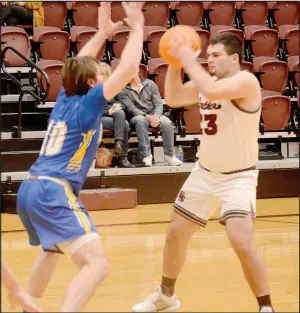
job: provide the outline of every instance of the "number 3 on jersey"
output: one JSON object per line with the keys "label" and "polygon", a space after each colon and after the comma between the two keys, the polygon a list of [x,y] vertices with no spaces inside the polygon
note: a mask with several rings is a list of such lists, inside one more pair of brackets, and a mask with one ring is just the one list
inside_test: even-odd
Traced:
{"label": "number 3 on jersey", "polygon": [[56,122],[52,119],[48,127],[47,131],[40,153],[40,155],[51,156],[53,156],[61,152],[66,136],[68,130],[67,126],[65,122]]}
{"label": "number 3 on jersey", "polygon": [[[200,128],[201,126],[200,133],[202,136],[203,132],[203,130],[206,135],[214,135],[216,134],[218,130],[216,122],[217,118],[217,114],[200,114]],[[205,126],[203,129],[202,125],[206,125]]]}

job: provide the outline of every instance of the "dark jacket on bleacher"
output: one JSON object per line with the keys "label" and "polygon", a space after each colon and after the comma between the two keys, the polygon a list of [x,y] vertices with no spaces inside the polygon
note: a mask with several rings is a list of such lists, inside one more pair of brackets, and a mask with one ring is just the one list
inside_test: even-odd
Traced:
{"label": "dark jacket on bleacher", "polygon": [[125,105],[127,111],[130,118],[140,115],[144,116],[154,114],[159,116],[163,114],[163,103],[157,86],[152,80],[140,78],[143,87],[139,95],[132,87],[129,83],[116,98],[120,103],[121,101],[122,106]]}

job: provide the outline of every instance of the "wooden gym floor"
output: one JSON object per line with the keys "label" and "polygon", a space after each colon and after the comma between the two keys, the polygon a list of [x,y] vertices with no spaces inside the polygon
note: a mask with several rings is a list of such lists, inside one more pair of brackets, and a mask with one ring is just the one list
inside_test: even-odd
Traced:
{"label": "wooden gym floor", "polygon": [[[155,290],[156,284],[160,282],[162,253],[171,210],[172,204],[138,206],[138,209],[113,211],[91,212],[93,220],[102,235],[104,247],[111,265],[110,275],[97,290],[84,309],[87,312],[130,312],[133,305],[143,299]],[[199,231],[190,243],[186,264],[177,284],[177,294],[181,302],[180,312],[258,312],[256,300],[252,295],[245,281],[238,261],[228,242],[224,228],[216,219],[219,215],[214,215],[206,228]],[[255,240],[267,266],[275,312],[299,312],[299,199],[292,198],[257,200],[257,219],[255,231]],[[27,236],[17,216],[2,214],[2,255],[7,261],[18,279],[26,286],[31,264],[39,249],[30,247],[27,241]],[[59,265],[46,293],[40,303],[42,309],[48,312],[57,312],[64,296],[66,286],[76,272],[76,268],[67,257],[61,257]],[[6,295],[6,291],[2,289],[2,312],[10,312]]]}

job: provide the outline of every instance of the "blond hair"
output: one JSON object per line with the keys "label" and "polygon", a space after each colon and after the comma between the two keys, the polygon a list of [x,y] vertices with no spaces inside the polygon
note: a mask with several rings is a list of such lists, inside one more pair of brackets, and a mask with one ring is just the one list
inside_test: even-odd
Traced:
{"label": "blond hair", "polygon": [[106,79],[111,76],[112,72],[111,66],[109,64],[102,62],[100,62],[99,65],[100,69],[100,73],[104,78],[105,79]]}

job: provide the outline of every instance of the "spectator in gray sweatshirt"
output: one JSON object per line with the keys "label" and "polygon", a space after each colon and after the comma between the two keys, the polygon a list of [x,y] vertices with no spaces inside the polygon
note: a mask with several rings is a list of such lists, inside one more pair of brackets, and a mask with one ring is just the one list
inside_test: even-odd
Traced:
{"label": "spectator in gray sweatshirt", "polygon": [[152,80],[140,78],[138,74],[134,77],[118,96],[117,100],[121,102],[125,106],[128,113],[130,127],[135,130],[138,138],[139,150],[140,153],[146,166],[152,166],[152,161],[153,157],[151,153],[150,143],[148,133],[148,128],[151,127],[160,129],[163,140],[163,146],[165,157],[165,165],[172,165],[177,166],[183,163],[173,154],[174,143],[174,134],[171,120],[167,117],[163,115],[163,104],[157,85]]}

